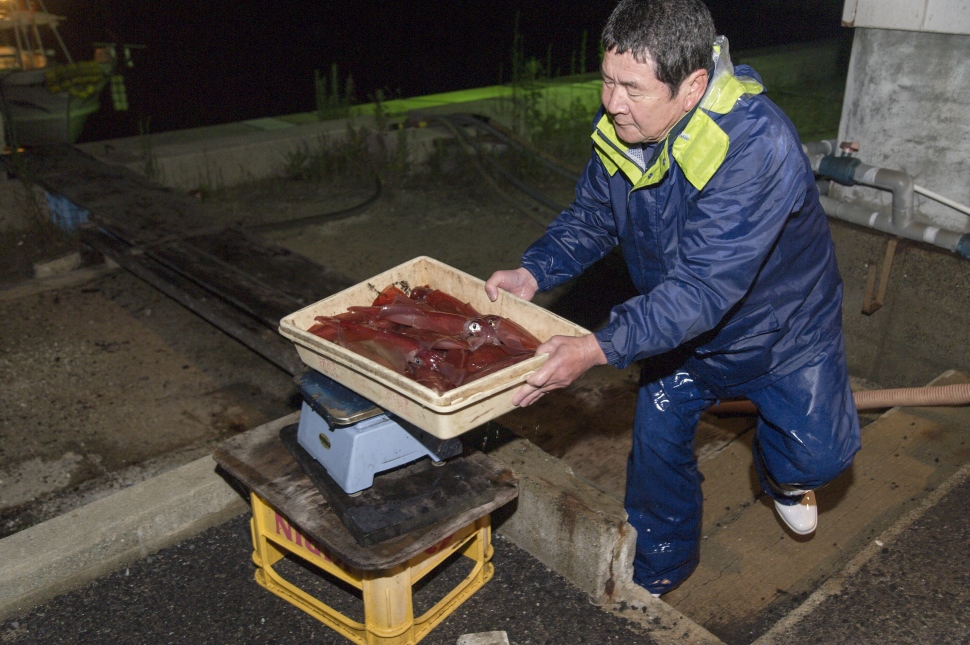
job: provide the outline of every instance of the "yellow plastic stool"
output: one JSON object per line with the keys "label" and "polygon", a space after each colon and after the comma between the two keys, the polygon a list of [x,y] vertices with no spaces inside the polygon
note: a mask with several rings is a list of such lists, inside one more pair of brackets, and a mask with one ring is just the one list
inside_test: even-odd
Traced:
{"label": "yellow plastic stool", "polygon": [[[260,585],[303,610],[352,641],[361,645],[413,645],[419,641],[492,577],[494,568],[490,561],[494,552],[490,542],[490,515],[486,515],[460,529],[434,546],[389,569],[362,570],[351,567],[324,546],[315,544],[257,494],[251,493],[253,515],[251,525],[254,548],[253,558],[257,568],[255,578]],[[287,554],[293,554],[362,591],[364,623],[354,621],[282,578],[272,566]],[[472,570],[461,583],[418,618],[413,616],[412,587],[456,552],[474,561]]]}

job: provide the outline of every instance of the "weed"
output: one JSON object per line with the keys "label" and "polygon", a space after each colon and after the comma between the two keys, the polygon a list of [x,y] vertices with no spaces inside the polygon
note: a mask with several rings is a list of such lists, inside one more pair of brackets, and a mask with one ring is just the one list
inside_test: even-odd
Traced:
{"label": "weed", "polygon": [[286,179],[296,181],[321,181],[334,178],[354,182],[364,177],[368,178],[373,175],[374,162],[369,150],[370,131],[362,126],[356,126],[352,121],[348,121],[344,136],[320,137],[314,145],[304,144],[299,148],[285,155],[280,174]]}
{"label": "weed", "polygon": [[386,106],[388,94],[383,90],[376,90],[370,98],[372,123],[365,123],[358,119],[348,119],[346,132],[341,136],[320,137],[314,146],[304,145],[284,156],[280,174],[286,179],[298,181],[312,181],[337,180],[354,183],[370,183],[375,176],[385,185],[393,186],[403,183],[411,173],[411,131],[394,122]]}
{"label": "weed", "polygon": [[150,116],[146,116],[138,119],[139,143],[141,149],[143,162],[143,173],[149,180],[158,183],[162,183],[161,172],[157,157],[154,153],[150,130]]}
{"label": "weed", "polygon": [[[558,68],[554,69],[552,45],[547,46],[544,65],[535,58],[526,56],[524,40],[519,30],[519,18],[517,13],[514,25],[511,64],[510,97],[501,111],[513,132],[525,141],[535,144],[540,140],[549,138],[549,134],[584,128],[588,131],[590,121],[599,104],[598,92],[587,100],[582,97],[571,97],[564,103],[561,88],[567,87],[556,80],[560,75]],[[570,76],[585,74],[587,66],[587,34],[584,30],[578,52],[574,51],[570,56]]]}
{"label": "weed", "polygon": [[352,75],[348,75],[343,84],[344,88],[342,93],[337,63],[331,65],[329,83],[326,76],[319,70],[315,70],[315,81],[317,116],[320,121],[349,117],[351,107],[355,102],[355,88]]}
{"label": "weed", "polygon": [[[374,140],[375,172],[385,184],[393,186],[402,183],[411,172],[411,131],[405,127],[403,123],[392,123],[390,116],[386,108],[387,93],[379,89],[372,96],[375,133]],[[389,134],[392,130],[396,132],[393,138],[393,145],[389,145]]]}
{"label": "weed", "polygon": [[225,182],[221,168],[211,163],[209,159],[207,150],[203,149],[203,164],[198,175],[198,182],[195,189],[191,193],[204,201],[220,195],[225,189]]}

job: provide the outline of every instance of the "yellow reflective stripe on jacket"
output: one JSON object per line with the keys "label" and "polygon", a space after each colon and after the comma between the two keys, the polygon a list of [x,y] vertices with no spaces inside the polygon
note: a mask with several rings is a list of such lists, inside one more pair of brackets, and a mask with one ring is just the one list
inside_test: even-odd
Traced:
{"label": "yellow reflective stripe on jacket", "polygon": [[606,153],[598,148],[595,148],[595,151],[598,156],[606,169],[608,173],[611,177],[616,173],[619,168]]}
{"label": "yellow reflective stripe on jacket", "polygon": [[[702,189],[720,166],[727,153],[729,138],[713,121],[708,115],[698,109],[672,145],[672,154],[688,179],[698,190]],[[659,153],[651,167],[643,171],[623,153],[628,147],[616,138],[607,138],[607,132],[615,136],[615,132],[607,116],[603,116],[593,134],[594,149],[611,177],[620,170],[632,185],[633,190],[659,184],[670,168],[669,141],[665,140]]]}
{"label": "yellow reflective stripe on jacket", "polygon": [[626,177],[634,184],[641,178],[642,172],[635,162],[628,158],[625,154],[630,147],[621,141],[616,134],[614,127],[608,116],[604,114],[598,122],[591,136],[594,142],[597,154],[604,162],[610,175],[614,175],[617,170],[621,170]]}
{"label": "yellow reflective stripe on jacket", "polygon": [[691,120],[674,142],[672,153],[690,183],[700,191],[705,186],[726,158],[730,143],[729,136],[702,110],[697,110]]}
{"label": "yellow reflective stripe on jacket", "polygon": [[723,74],[706,94],[701,104],[671,146],[668,140],[664,140],[662,150],[650,168],[643,171],[624,153],[630,148],[617,137],[614,126],[607,115],[601,117],[592,135],[596,152],[611,176],[620,170],[631,183],[634,189],[643,188],[659,183],[669,170],[668,149],[687,178],[696,189],[701,191],[725,160],[730,144],[730,138],[714,121],[708,113],[727,114],[742,96],[760,94],[764,89],[761,84],[749,78],[738,78],[730,74]]}

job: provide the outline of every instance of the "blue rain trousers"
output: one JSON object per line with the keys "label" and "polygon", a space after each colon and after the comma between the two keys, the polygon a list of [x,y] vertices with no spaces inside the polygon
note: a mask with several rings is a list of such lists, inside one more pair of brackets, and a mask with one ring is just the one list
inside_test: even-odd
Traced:
{"label": "blue rain trousers", "polygon": [[[632,450],[629,457],[625,506],[631,523],[637,530],[637,551],[634,564],[634,581],[654,593],[664,593],[676,587],[690,575],[699,563],[702,517],[702,478],[694,452],[694,436],[701,413],[720,398],[688,371],[682,369],[655,381],[641,384],[637,404]],[[839,476],[850,465],[861,444],[858,419],[848,380],[843,341],[840,337],[800,368],[764,388],[745,393],[757,405],[759,413],[753,444],[755,469],[764,492],[783,503],[795,503],[800,497],[785,494],[797,490],[815,490]]]}

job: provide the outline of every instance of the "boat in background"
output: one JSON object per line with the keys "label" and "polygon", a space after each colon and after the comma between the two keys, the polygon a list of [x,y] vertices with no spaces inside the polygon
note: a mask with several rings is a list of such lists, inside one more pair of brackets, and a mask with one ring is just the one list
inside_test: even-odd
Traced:
{"label": "boat in background", "polygon": [[[80,135],[87,117],[100,109],[100,96],[118,63],[115,48],[110,46],[96,48],[93,61],[74,62],[56,28],[65,18],[48,13],[42,0],[0,0],[0,102],[6,146],[27,146],[76,142]],[[44,34],[58,46],[63,60],[57,59],[57,50],[46,48]]]}

